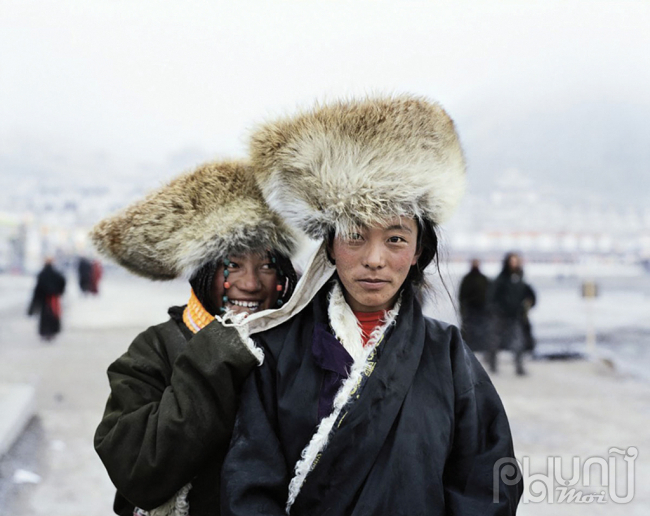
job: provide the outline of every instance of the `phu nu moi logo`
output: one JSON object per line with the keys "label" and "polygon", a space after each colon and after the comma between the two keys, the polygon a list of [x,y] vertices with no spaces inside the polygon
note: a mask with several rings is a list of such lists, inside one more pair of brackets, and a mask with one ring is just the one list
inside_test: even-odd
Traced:
{"label": "phu nu moi logo", "polygon": [[[525,503],[605,503],[609,501],[619,504],[629,503],[635,496],[635,462],[638,456],[638,449],[632,445],[626,449],[613,447],[608,450],[609,457],[590,457],[583,461],[580,457],[573,457],[570,466],[570,474],[566,479],[563,475],[563,458],[555,456],[547,457],[546,472],[531,473],[530,457],[523,457],[521,462],[511,458],[503,458],[496,462],[493,469],[493,500],[496,504],[500,498],[500,485],[513,485],[524,479],[524,491],[520,502]],[[596,492],[589,488],[596,485],[600,488]]]}

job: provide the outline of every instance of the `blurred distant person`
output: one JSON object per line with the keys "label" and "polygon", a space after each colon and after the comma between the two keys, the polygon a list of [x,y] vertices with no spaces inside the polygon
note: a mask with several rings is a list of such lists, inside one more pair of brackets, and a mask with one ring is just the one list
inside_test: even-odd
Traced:
{"label": "blurred distant person", "polygon": [[101,279],[103,273],[103,269],[101,263],[97,260],[93,260],[91,263],[91,273],[90,292],[96,295],[99,291],[99,283]]}
{"label": "blurred distant person", "polygon": [[462,320],[461,331],[465,341],[474,352],[482,351],[486,351],[488,348],[487,340],[489,319],[487,308],[487,293],[489,284],[489,280],[480,270],[480,261],[477,259],[472,259],[470,272],[464,276],[461,282],[459,292],[459,298],[461,317]]}
{"label": "blurred distant person", "polygon": [[497,372],[497,355],[499,350],[504,349],[514,352],[516,375],[522,375],[527,374],[523,365],[523,354],[532,344],[532,334],[527,315],[528,311],[536,302],[535,293],[531,286],[523,281],[523,269],[521,257],[515,253],[507,253],[503,261],[503,267],[501,272],[488,289],[488,306],[491,317],[491,327],[487,357],[490,371]]}
{"label": "blurred distant person", "polygon": [[53,339],[61,330],[61,304],[60,299],[64,292],[66,281],[63,275],[54,268],[52,258],[47,258],[44,267],[38,275],[36,285],[28,312],[30,316],[40,313],[39,328],[39,333],[44,340],[49,341]]}
{"label": "blurred distant person", "polygon": [[88,259],[84,257],[80,257],[78,263],[78,275],[79,285],[81,292],[85,294],[89,293],[92,289],[92,285],[93,267],[92,262]]}
{"label": "blurred distant person", "polygon": [[530,323],[529,314],[530,309],[536,304],[536,294],[532,287],[528,283],[524,283],[525,289],[526,290],[524,302],[524,311],[522,320],[524,335],[524,352],[529,352],[533,354],[535,350],[536,342],[532,330],[532,324]]}

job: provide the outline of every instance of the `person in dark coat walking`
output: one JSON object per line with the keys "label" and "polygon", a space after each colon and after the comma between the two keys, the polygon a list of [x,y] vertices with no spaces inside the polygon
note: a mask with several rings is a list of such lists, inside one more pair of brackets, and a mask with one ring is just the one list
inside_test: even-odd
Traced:
{"label": "person in dark coat walking", "polygon": [[[452,121],[440,106],[419,98],[405,96],[341,102],[263,125],[252,137],[251,156],[260,184],[270,205],[310,236],[323,240],[317,256],[334,263],[323,274],[327,281],[304,309],[283,324],[253,336],[265,351],[266,360],[245,383],[232,441],[222,469],[222,512],[223,516],[416,515],[514,515],[523,489],[506,414],[491,381],[454,326],[425,317],[418,299],[427,286],[424,269],[435,259],[438,249],[436,229],[454,210],[465,187],[464,159]],[[515,478],[505,479],[498,471],[506,463]]]}
{"label": "person in dark coat walking", "polygon": [[488,301],[491,319],[490,344],[487,354],[488,365],[491,372],[498,372],[497,358],[499,350],[508,350],[513,352],[515,361],[516,375],[526,375],[523,363],[523,355],[526,350],[533,347],[532,333],[527,315],[529,310],[536,302],[535,294],[531,286],[523,281],[523,270],[521,257],[515,253],[509,253],[504,257],[502,270],[498,277],[492,283],[488,291]]}
{"label": "person in dark coat walking", "polygon": [[134,339],[126,352],[107,368],[111,393],[93,442],[117,490],[113,510],[120,515],[202,516],[219,515],[219,475],[230,438],[243,381],[265,358],[260,348],[226,322],[229,317],[249,317],[281,306],[290,299],[297,279],[289,258],[296,245],[293,234],[280,217],[266,206],[246,162],[216,162],[203,165],[190,174],[186,174],[117,215],[103,221],[94,228],[92,235],[96,248],[134,273],[157,281],[183,276],[189,278],[191,296],[186,306],[169,308],[169,321],[149,328]]}
{"label": "person in dark coat walking", "polygon": [[43,268],[38,275],[36,284],[28,311],[28,315],[40,314],[38,330],[42,338],[47,341],[52,340],[61,330],[61,318],[62,314],[61,305],[61,297],[65,290],[66,281],[64,276],[54,268],[52,259],[48,257]]}
{"label": "person in dark coat walking", "polygon": [[79,257],[77,270],[78,274],[79,285],[80,289],[83,294],[89,294],[92,290],[92,262],[88,258],[81,256],[83,257]]}
{"label": "person in dark coat walking", "polygon": [[490,280],[480,271],[480,263],[477,258],[471,261],[471,269],[462,279],[459,290],[459,301],[462,325],[461,333],[465,341],[473,352],[486,351],[488,347],[489,318],[487,308],[487,292]]}

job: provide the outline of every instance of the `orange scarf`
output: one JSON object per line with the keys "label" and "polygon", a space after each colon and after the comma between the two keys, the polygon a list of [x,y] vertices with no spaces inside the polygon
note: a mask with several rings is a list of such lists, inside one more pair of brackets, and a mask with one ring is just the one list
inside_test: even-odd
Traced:
{"label": "orange scarf", "polygon": [[188,329],[194,333],[197,333],[215,319],[215,317],[205,310],[203,306],[196,296],[193,290],[191,290],[190,298],[186,307],[183,312],[183,320]]}

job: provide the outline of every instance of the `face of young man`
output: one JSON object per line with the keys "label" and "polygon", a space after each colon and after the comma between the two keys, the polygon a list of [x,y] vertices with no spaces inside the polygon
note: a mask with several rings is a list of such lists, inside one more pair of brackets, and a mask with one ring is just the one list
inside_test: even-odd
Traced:
{"label": "face of young man", "polygon": [[335,237],[330,253],[335,262],[337,271],[344,288],[346,300],[354,311],[369,312],[390,309],[396,301],[399,291],[409,272],[411,266],[416,263],[420,253],[417,249],[417,225],[414,219],[396,218],[383,227],[362,228],[348,238]]}
{"label": "face of young man", "polygon": [[[236,313],[253,313],[270,308],[274,308],[281,292],[277,291],[278,278],[275,266],[267,256],[262,256],[256,253],[251,253],[246,255],[231,258],[227,267],[221,264],[216,271],[213,282],[216,309],[223,307]],[[224,279],[224,270],[228,270],[228,277]],[[228,296],[228,300],[224,305],[223,296]],[[225,281],[229,283],[229,288],[224,288]]]}

